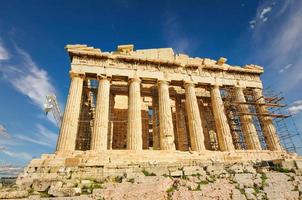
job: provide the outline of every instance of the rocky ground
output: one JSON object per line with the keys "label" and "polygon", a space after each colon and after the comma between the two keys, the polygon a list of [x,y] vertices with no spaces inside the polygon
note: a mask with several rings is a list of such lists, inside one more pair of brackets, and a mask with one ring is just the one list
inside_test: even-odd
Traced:
{"label": "rocky ground", "polygon": [[51,183],[40,181],[35,181],[31,186],[31,188],[26,190],[15,186],[5,187],[4,185],[0,190],[0,199],[10,199],[14,198],[33,199],[38,199],[42,198],[47,199],[109,199],[114,200],[127,199],[162,200],[160,199],[186,200],[203,199],[201,200],[214,199],[221,199],[225,200],[230,199],[240,200],[251,199],[271,199],[275,200],[282,199],[302,199],[302,175],[301,170],[294,166],[286,168],[284,166],[249,163],[244,164],[240,163],[229,164],[213,163],[212,165],[204,166],[200,166],[184,167],[164,175],[159,176],[154,173],[143,170],[139,173],[131,174],[124,174],[124,176],[109,177],[103,180],[73,180],[62,182],[60,181]]}

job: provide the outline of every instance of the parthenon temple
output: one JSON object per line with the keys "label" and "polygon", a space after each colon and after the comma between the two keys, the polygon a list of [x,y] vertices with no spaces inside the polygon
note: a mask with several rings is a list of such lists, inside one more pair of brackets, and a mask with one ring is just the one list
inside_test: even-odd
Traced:
{"label": "parthenon temple", "polygon": [[[225,58],[221,58],[216,61],[208,59],[192,58],[184,54],[175,54],[171,48],[135,50],[133,45],[120,45],[115,52],[103,52],[99,49],[82,45],[66,45],[71,61],[71,69],[70,73],[71,83],[57,146],[57,153],[62,152],[80,150],[84,151],[88,150],[99,151],[115,149],[136,150],[150,150],[209,151],[223,151],[250,150],[259,151],[263,150],[278,151],[282,150],[271,115],[268,111],[262,91],[262,84],[259,77],[263,72],[263,68],[256,65],[247,65],[243,67],[227,65]],[[256,120],[261,126],[261,130],[256,129]],[[239,119],[239,123],[233,124],[233,118]],[[255,109],[255,116],[250,110]],[[247,101],[256,103],[251,105]]]}
{"label": "parthenon temple", "polygon": [[41,158],[33,159],[23,173],[18,176],[17,184],[25,185],[36,180],[43,180],[47,181],[77,179],[101,179],[112,176],[121,176],[142,173],[146,168],[158,175],[170,174],[181,175],[180,169],[187,167],[202,166],[206,163],[253,162],[286,159],[296,159],[298,155],[289,152],[281,145],[273,119],[286,118],[286,115],[269,112],[270,108],[282,106],[278,98],[264,96],[260,76],[264,71],[262,67],[256,65],[234,66],[229,65],[226,58],[220,58],[216,60],[205,58],[192,58],[187,55],[175,53],[172,48],[134,50],[134,45],[119,45],[116,51],[110,52],[104,52],[99,49],[85,45],[66,45],[71,62],[70,79],[70,87],[60,129],[56,150],[53,154],[42,154]]}

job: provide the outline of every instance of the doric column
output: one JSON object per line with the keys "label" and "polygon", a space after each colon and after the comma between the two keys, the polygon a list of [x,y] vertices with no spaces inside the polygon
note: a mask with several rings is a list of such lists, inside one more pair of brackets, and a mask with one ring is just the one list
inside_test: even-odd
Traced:
{"label": "doric column", "polygon": [[[241,114],[239,115],[240,119],[240,122],[242,130],[244,135],[244,139],[247,147],[247,149],[256,150],[261,150],[261,147],[257,132],[255,126],[254,127],[252,116],[247,114]],[[250,112],[249,108],[247,104],[244,104],[246,101],[243,91],[243,88],[240,87],[236,87],[234,92],[235,100],[238,104],[237,108],[240,113],[248,113]]]}
{"label": "doric column", "polygon": [[96,150],[98,151],[103,150],[107,150],[108,133],[109,117],[109,107],[110,85],[110,81],[106,78],[108,77],[99,77],[98,91],[95,111],[95,115],[93,131],[91,137],[91,150]]}
{"label": "doric column", "polygon": [[[266,142],[268,150],[277,151],[281,151],[283,150],[281,144],[280,146],[279,138],[278,138],[276,130],[274,126],[272,118],[268,116],[261,116],[261,115],[258,117],[261,125],[262,129]],[[261,89],[254,89],[253,92],[255,101],[260,104],[264,104],[265,102],[265,100],[263,96],[262,91]],[[265,105],[257,105],[259,106],[256,106],[258,114],[267,114],[269,113]]]}
{"label": "doric column", "polygon": [[225,114],[224,107],[219,88],[218,84],[211,88],[211,96],[212,106],[214,117],[215,122],[217,130],[218,141],[220,150],[223,151],[232,151],[235,149],[233,143],[229,125]]}
{"label": "doric column", "polygon": [[160,131],[160,146],[161,150],[175,150],[174,136],[173,123],[171,108],[170,102],[168,81],[160,80],[158,86],[159,106],[159,117],[160,123],[159,121]]}
{"label": "doric column", "polygon": [[140,86],[141,80],[138,78],[133,78],[131,79],[130,80],[129,90],[128,107],[128,120],[127,141],[127,149],[134,150],[142,150],[142,129],[141,108],[141,103]]}
{"label": "doric column", "polygon": [[57,145],[57,150],[58,152],[67,151],[74,151],[75,149],[76,141],[78,126],[79,115],[80,113],[81,101],[83,86],[83,77],[82,75],[71,72],[70,74],[71,78],[70,89],[69,87],[69,92],[66,104],[63,118],[61,126],[60,131],[59,137]]}
{"label": "doric column", "polygon": [[199,109],[195,92],[194,84],[192,83],[185,83],[186,104],[186,108],[188,119],[190,137],[191,145],[193,151],[200,151],[205,150],[204,140],[203,129],[200,116]]}

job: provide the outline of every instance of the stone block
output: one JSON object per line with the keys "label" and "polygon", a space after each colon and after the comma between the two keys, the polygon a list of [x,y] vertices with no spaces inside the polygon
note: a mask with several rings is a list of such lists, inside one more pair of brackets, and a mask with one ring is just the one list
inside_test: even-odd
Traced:
{"label": "stone block", "polygon": [[65,162],[65,166],[69,167],[73,167],[78,166],[80,162],[80,158],[66,158]]}
{"label": "stone block", "polygon": [[295,162],[297,169],[302,170],[302,160],[295,160]]}
{"label": "stone block", "polygon": [[184,175],[189,176],[198,174],[203,175],[207,174],[206,173],[203,169],[202,167],[196,166],[185,166],[187,167],[183,167],[183,171]]}
{"label": "stone block", "polygon": [[254,184],[253,179],[253,174],[235,174],[234,178],[232,179],[240,185],[242,184],[245,187],[253,187]]}
{"label": "stone block", "polygon": [[53,196],[56,197],[71,197],[80,195],[82,190],[80,189],[82,188],[58,188],[53,186],[52,185],[48,191],[48,194]]}
{"label": "stone block", "polygon": [[33,187],[34,191],[43,192],[45,191],[50,187],[51,183],[50,181],[40,180],[35,180],[32,185],[32,189]]}
{"label": "stone block", "polygon": [[174,170],[176,171],[172,170],[174,171],[169,171],[169,175],[173,177],[181,177],[183,175],[183,171],[181,170]]}
{"label": "stone block", "polygon": [[206,172],[211,175],[218,175],[224,172],[224,165],[220,163],[216,163],[218,164],[214,164],[206,167]]}

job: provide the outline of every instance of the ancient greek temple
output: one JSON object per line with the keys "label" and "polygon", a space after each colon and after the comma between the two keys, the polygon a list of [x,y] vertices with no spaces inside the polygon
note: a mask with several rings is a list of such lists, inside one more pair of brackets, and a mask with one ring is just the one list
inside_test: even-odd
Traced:
{"label": "ancient greek temple", "polygon": [[72,182],[77,183],[81,180],[95,180],[100,181],[118,177],[138,177],[147,172],[160,176],[167,175],[174,177],[200,173],[199,169],[211,166],[216,168],[221,163],[264,163],[279,161],[300,159],[297,154],[289,152],[280,144],[278,130],[274,125],[275,120],[287,116],[271,112],[271,108],[280,106],[278,97],[270,97],[264,94],[260,75],[264,72],[262,67],[256,65],[234,66],[229,65],[226,58],[220,58],[216,60],[205,58],[192,58],[187,55],[176,53],[170,48],[134,50],[134,45],[120,45],[114,52],[104,52],[99,49],[82,45],[66,45],[71,62],[70,79],[70,86],[57,144],[56,152],[48,154],[42,154],[40,158],[34,158],[18,177],[17,184],[23,187],[31,186],[38,181],[49,184],[56,182],[67,184]]}
{"label": "ancient greek temple", "polygon": [[120,45],[114,52],[104,52],[100,49],[83,45],[67,45],[66,48],[69,54],[71,62],[70,78],[71,80],[68,97],[63,118],[56,150],[57,154],[78,151],[134,150],[159,150],[200,152],[213,151],[223,151],[230,152],[246,150],[251,151],[268,151],[283,152],[272,118],[277,116],[269,112],[268,107],[273,106],[263,94],[260,76],[263,72],[263,68],[256,65],[246,65],[242,67],[228,65],[225,58],[214,60],[206,58],[193,58],[183,54],[177,54],[170,48],[134,50],[134,45]]}

